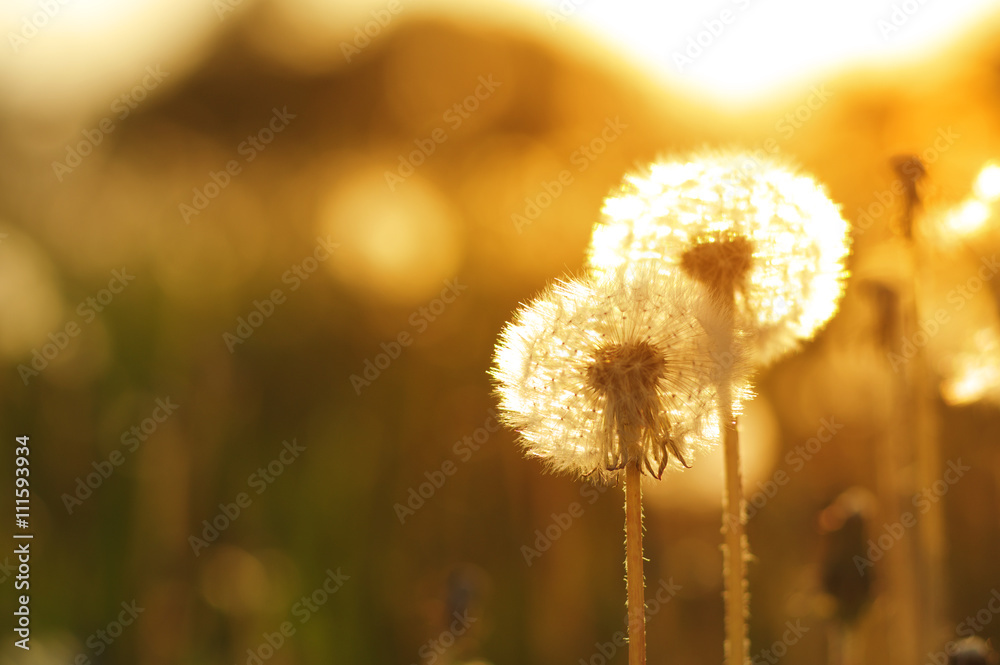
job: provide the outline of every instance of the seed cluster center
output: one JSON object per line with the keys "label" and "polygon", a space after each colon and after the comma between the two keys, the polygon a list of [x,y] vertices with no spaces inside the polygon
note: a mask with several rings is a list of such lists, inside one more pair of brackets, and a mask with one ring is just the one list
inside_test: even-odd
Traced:
{"label": "seed cluster center", "polygon": [[752,264],[753,254],[753,243],[744,235],[737,235],[730,238],[712,239],[697,243],[682,255],[681,268],[689,275],[719,293],[730,294],[741,289]]}
{"label": "seed cluster center", "polygon": [[612,344],[600,348],[595,352],[593,362],[588,369],[588,380],[592,387],[601,394],[621,400],[644,402],[647,395],[655,398],[657,382],[665,376],[664,355],[650,343],[641,341],[628,344]]}

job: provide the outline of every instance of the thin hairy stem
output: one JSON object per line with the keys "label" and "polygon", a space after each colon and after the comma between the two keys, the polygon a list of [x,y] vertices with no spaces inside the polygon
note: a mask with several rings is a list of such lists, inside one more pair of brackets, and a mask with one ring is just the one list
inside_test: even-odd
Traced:
{"label": "thin hairy stem", "polygon": [[645,665],[646,660],[645,637],[644,586],[642,543],[642,514],[640,481],[641,475],[640,460],[630,460],[625,469],[625,497],[626,565],[629,650],[629,665]]}
{"label": "thin hairy stem", "polygon": [[744,526],[743,496],[738,433],[732,407],[731,387],[728,380],[719,387],[720,418],[723,426],[726,488],[724,495],[723,531],[725,536],[724,554],[726,665],[744,665],[749,662],[746,622],[748,611],[748,598],[744,552],[747,548]]}
{"label": "thin hairy stem", "polygon": [[[748,548],[745,532],[745,511],[739,445],[739,436],[733,408],[733,391],[731,367],[722,367],[718,380],[719,415],[723,436],[725,479],[725,489],[723,497],[724,571],[726,658],[727,665],[745,665],[749,663],[749,641],[747,635],[747,619],[749,612],[749,597],[746,573],[746,555]],[[735,333],[735,292],[719,292],[719,304],[728,322],[716,341],[720,352],[730,351]]]}
{"label": "thin hairy stem", "polygon": [[[723,498],[725,635],[726,665],[748,665],[749,642],[747,638],[748,595],[746,581],[745,555],[748,550],[744,530],[744,506],[740,462],[739,440],[733,406],[733,366],[720,364],[717,375],[717,387],[719,406],[719,418],[722,429],[725,465],[725,489]],[[708,239],[685,252],[681,266],[686,273],[705,284],[714,297],[724,323],[713,334],[716,357],[732,357],[733,345],[736,335],[736,297],[753,263],[753,245],[746,237],[736,236],[731,238]]]}

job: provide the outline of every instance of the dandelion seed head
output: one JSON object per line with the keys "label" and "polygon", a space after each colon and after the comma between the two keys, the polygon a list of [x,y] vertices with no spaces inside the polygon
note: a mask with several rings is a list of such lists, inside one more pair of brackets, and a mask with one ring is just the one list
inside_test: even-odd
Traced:
{"label": "dandelion seed head", "polygon": [[698,239],[681,255],[680,266],[683,271],[716,292],[722,294],[744,292],[747,288],[746,280],[753,263],[753,243],[743,235],[728,237],[721,234]]}
{"label": "dandelion seed head", "polygon": [[518,431],[526,454],[544,459],[553,470],[607,481],[630,461],[638,461],[648,474],[659,478],[668,466],[688,466],[700,448],[716,443],[719,433],[714,385],[721,367],[745,377],[747,364],[744,351],[717,360],[707,331],[719,316],[702,286],[680,274],[668,275],[649,262],[639,262],[602,275],[556,283],[519,311],[500,336],[491,373],[496,381],[503,420]]}
{"label": "dandelion seed head", "polygon": [[602,222],[595,228],[589,252],[589,264],[600,274],[635,260],[660,260],[664,271],[681,270],[717,290],[732,289],[738,325],[753,332],[757,363],[766,364],[795,348],[799,341],[811,338],[834,314],[844,287],[844,260],[848,252],[848,224],[818,182],[774,160],[762,160],[742,153],[702,153],[683,161],[655,163],[644,173],[627,176],[619,192],[606,199]]}

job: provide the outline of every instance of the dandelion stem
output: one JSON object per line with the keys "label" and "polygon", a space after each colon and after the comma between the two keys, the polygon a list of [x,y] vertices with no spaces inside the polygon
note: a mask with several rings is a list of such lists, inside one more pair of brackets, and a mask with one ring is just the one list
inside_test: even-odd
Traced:
{"label": "dandelion stem", "polygon": [[[920,486],[928,486],[934,482],[939,465],[933,425],[934,406],[928,387],[926,358],[921,351],[897,374],[894,416],[895,425],[885,440],[881,457],[880,488],[882,492],[882,509],[888,520],[898,523],[903,513],[903,498],[913,494],[913,484],[902,472],[903,468],[915,466]],[[942,559],[940,517],[932,512],[922,523],[919,531],[924,557],[918,557],[916,549],[906,541],[886,553],[886,589],[889,635],[894,645],[889,662],[913,663],[921,649],[934,648],[936,627],[930,622],[931,608],[925,602],[930,598],[937,604],[941,594],[939,572]],[[917,300],[919,269],[918,241],[920,236],[914,232],[921,203],[918,186],[926,172],[918,158],[903,156],[894,159],[894,166],[905,186],[905,196],[898,232],[912,257],[913,272],[900,282],[895,309],[896,327],[901,340],[915,340],[919,315]],[[889,340],[888,351],[900,353],[900,342]],[[918,590],[922,584],[929,596],[922,597]]]}
{"label": "dandelion stem", "polygon": [[[745,554],[748,550],[744,530],[744,504],[740,463],[739,440],[733,406],[733,363],[719,362],[716,382],[719,408],[719,418],[722,429],[725,466],[725,490],[723,496],[723,562],[725,621],[725,649],[727,665],[745,665],[749,663],[746,618],[749,612],[746,579]],[[682,269],[709,287],[715,297],[721,321],[713,336],[715,358],[733,358],[736,329],[736,293],[752,263],[752,245],[745,237],[731,240],[721,240],[697,245],[684,253],[681,263]]]}
{"label": "dandelion stem", "polygon": [[625,497],[626,564],[629,649],[629,665],[646,665],[645,635],[643,557],[642,550],[642,515],[640,479],[641,475],[640,460],[630,460],[626,466],[625,481]]}
{"label": "dandelion stem", "polygon": [[[903,439],[914,445],[917,478],[921,487],[929,487],[941,477],[941,457],[936,386],[931,378],[926,348],[919,346],[909,368],[912,372],[906,389],[910,392],[910,401],[898,414],[904,418],[900,432],[905,434],[907,425],[913,427],[913,436]],[[921,557],[914,556],[912,588],[919,589],[923,581],[922,611],[915,623],[922,640],[921,648],[931,650],[941,637],[943,624],[942,609],[945,605],[945,583],[944,518],[941,504],[936,504],[921,520],[919,532]],[[925,236],[915,231],[922,205],[919,188],[927,173],[919,157],[903,155],[892,160],[895,170],[906,186],[902,225],[907,248],[911,254],[914,273],[906,288],[910,290],[905,300],[909,305],[904,324],[905,339],[916,339],[916,322],[922,320],[918,297],[926,280],[921,259],[921,242]]]}
{"label": "dandelion stem", "polygon": [[[746,575],[745,554],[748,550],[744,527],[745,515],[738,433],[733,407],[732,366],[723,366],[720,371],[718,384],[719,416],[723,432],[723,442],[725,465],[725,490],[723,498],[724,570],[724,580],[726,665],[745,665],[750,662],[746,620],[749,611]],[[735,292],[731,289],[717,289],[721,308],[729,321],[716,340],[720,353],[728,352],[733,343],[735,307]]]}
{"label": "dandelion stem", "polygon": [[725,593],[726,657],[727,665],[744,665],[748,662],[748,651],[746,621],[748,595],[746,591],[746,575],[744,553],[747,547],[744,531],[742,482],[740,464],[738,433],[732,407],[731,385],[727,379],[719,386],[720,419],[723,424],[726,486],[724,497],[724,522],[723,531],[725,535],[724,555]]}

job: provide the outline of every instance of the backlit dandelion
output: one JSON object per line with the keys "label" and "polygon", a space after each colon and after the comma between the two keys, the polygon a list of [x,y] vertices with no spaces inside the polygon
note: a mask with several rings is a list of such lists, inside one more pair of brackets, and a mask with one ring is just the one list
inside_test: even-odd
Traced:
{"label": "backlit dandelion", "polygon": [[680,276],[670,277],[644,265],[603,277],[557,283],[520,311],[506,328],[497,347],[493,375],[497,379],[502,412],[507,424],[519,431],[526,454],[544,459],[553,470],[606,479],[632,461],[639,461],[645,472],[659,479],[670,461],[686,467],[698,448],[716,442],[719,433],[715,410],[714,375],[718,370],[706,331],[718,326],[718,312],[708,305],[702,287]]}
{"label": "backlit dandelion", "polygon": [[653,259],[664,261],[664,269],[681,269],[720,292],[732,294],[737,326],[754,334],[757,363],[766,364],[795,348],[798,341],[810,338],[835,313],[846,273],[842,264],[848,251],[848,225],[821,186],[811,178],[777,162],[738,153],[705,153],[686,160],[653,164],[647,174],[627,176],[621,190],[605,201],[603,222],[596,227],[589,252],[589,262],[600,273],[632,260]]}
{"label": "backlit dandelion", "polygon": [[[659,479],[671,461],[686,467],[696,448],[718,441],[719,425],[715,416],[715,389],[720,366],[712,354],[718,351],[714,332],[724,325],[701,285],[679,274],[667,275],[655,263],[635,262],[596,277],[558,283],[520,310],[503,332],[497,346],[492,374],[497,381],[503,419],[520,433],[525,453],[544,459],[552,469],[604,480],[623,472],[625,491],[626,571],[628,595],[630,665],[645,664],[644,587],[642,569],[642,520],[640,478],[643,471]],[[745,382],[745,353],[738,347],[729,350],[724,370]]]}

